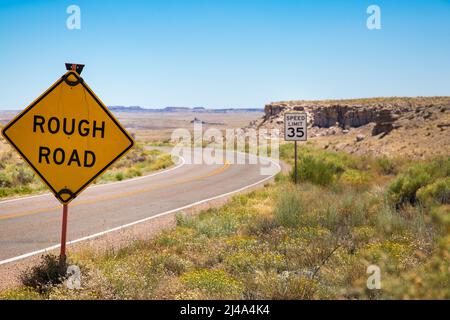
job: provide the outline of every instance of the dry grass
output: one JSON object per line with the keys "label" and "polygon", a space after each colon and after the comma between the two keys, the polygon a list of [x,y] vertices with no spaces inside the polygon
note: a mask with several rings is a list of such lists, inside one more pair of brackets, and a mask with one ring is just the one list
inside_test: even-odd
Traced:
{"label": "dry grass", "polygon": [[[164,232],[152,240],[135,242],[131,245],[99,255],[87,251],[70,257],[71,262],[83,266],[82,290],[68,290],[61,284],[40,295],[28,288],[4,292],[0,298],[91,299],[331,299],[450,298],[450,237],[450,205],[440,198],[424,203],[408,202],[396,207],[390,196],[397,191],[388,188],[402,175],[406,175],[414,164],[405,161],[394,163],[336,153],[318,151],[311,147],[307,155],[342,167],[342,171],[331,184],[324,185],[313,179],[307,179],[295,187],[287,175],[279,175],[275,184],[249,194],[236,196],[226,206],[205,211],[196,216],[178,215],[176,229]],[[382,273],[382,290],[367,290],[367,265],[378,264]],[[282,153],[286,158],[292,153],[292,146],[283,146]],[[361,173],[369,174],[372,178],[360,181]],[[438,175],[431,172],[430,186]],[[430,198],[436,194],[429,191]]]}
{"label": "dry grass", "polygon": [[257,119],[263,116],[264,112],[245,112],[237,110],[233,112],[222,113],[204,112],[200,113],[192,112],[163,112],[153,113],[149,112],[143,113],[134,113],[118,112],[116,115],[121,123],[129,130],[135,133],[136,140],[147,143],[152,143],[164,141],[169,141],[173,130],[178,129],[186,129],[192,132],[193,128],[192,119],[197,118],[207,123],[203,125],[203,130],[213,127],[222,130],[229,128],[241,128],[247,126],[250,121]]}
{"label": "dry grass", "polygon": [[[3,147],[6,151],[0,152],[0,198],[37,193],[47,190],[46,187],[32,170],[20,157],[17,152],[8,147]],[[166,168],[173,164],[170,155],[157,150],[144,150],[143,144],[138,143],[128,154],[116,163],[93,183],[104,183],[114,181],[118,181],[144,175],[150,172]],[[3,141],[0,146],[4,146]]]}

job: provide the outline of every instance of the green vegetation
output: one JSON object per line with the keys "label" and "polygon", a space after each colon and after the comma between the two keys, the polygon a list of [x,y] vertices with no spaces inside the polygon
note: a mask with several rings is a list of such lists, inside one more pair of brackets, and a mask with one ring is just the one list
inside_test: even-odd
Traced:
{"label": "green vegetation", "polygon": [[[170,155],[157,150],[145,150],[143,144],[136,144],[136,146],[124,157],[115,164],[94,182],[97,183],[103,183],[122,180],[144,175],[152,171],[163,169],[173,164]],[[22,195],[40,192],[47,190],[45,186],[28,165],[19,156],[15,151],[10,150],[8,151],[0,152],[0,198]]]}
{"label": "green vegetation", "polygon": [[52,255],[45,255],[42,259],[41,263],[26,270],[21,276],[21,282],[29,289],[35,290],[36,292],[41,294],[46,292],[47,290],[51,290],[53,286],[57,285],[63,282],[65,274],[64,270],[64,266],[60,265],[59,257]]}
{"label": "green vegetation", "polygon": [[162,152],[158,150],[145,150],[142,144],[136,144],[136,146],[119,161],[116,163],[100,177],[96,181],[96,183],[102,183],[114,181],[119,181],[144,175],[150,172],[166,168],[172,165],[171,155]]}
{"label": "green vegetation", "polygon": [[[176,228],[163,232],[152,240],[135,242],[130,246],[108,251],[100,255],[87,249],[70,257],[71,263],[81,266],[83,272],[81,290],[70,290],[61,285],[53,285],[51,289],[41,293],[28,287],[1,293],[0,298],[92,299],[381,299],[450,298],[450,206],[448,202],[448,171],[450,159],[442,158],[411,163],[405,160],[374,159],[320,150],[309,144],[301,147],[300,163],[301,183],[295,186],[291,180],[292,175],[279,175],[275,183],[245,195],[237,195],[225,206],[204,211],[195,216],[178,215]],[[369,290],[366,285],[368,265],[380,266],[382,286],[381,290]],[[292,163],[293,145],[282,145],[281,156]],[[319,175],[312,171],[322,169],[327,172]]]}
{"label": "green vegetation", "polygon": [[8,151],[0,154],[0,198],[18,195],[28,194],[45,190],[45,186],[36,176],[30,167],[20,159],[16,152]]}
{"label": "green vegetation", "polygon": [[450,187],[450,157],[446,159],[444,158],[432,162],[424,163],[418,163],[412,166],[398,176],[390,186],[389,191],[392,198],[396,205],[402,205],[408,202],[414,204],[419,200],[423,202],[436,201],[440,203],[449,203]]}

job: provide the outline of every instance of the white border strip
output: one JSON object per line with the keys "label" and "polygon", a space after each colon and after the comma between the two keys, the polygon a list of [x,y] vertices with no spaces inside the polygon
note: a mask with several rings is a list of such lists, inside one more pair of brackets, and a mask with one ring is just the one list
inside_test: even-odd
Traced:
{"label": "white border strip", "polygon": [[[233,191],[222,194],[209,198],[192,203],[178,208],[167,211],[142,219],[110,229],[97,233],[74,240],[67,242],[67,245],[69,245],[84,241],[102,236],[109,233],[121,230],[125,228],[151,220],[166,215],[182,210],[207,202],[234,194],[252,187],[257,185],[274,177],[277,173],[281,171],[281,166],[269,158],[267,158],[270,162],[278,167],[278,172],[275,173],[259,181],[243,187]],[[0,261],[0,265],[6,264],[12,262],[49,251],[59,248],[61,244],[59,244],[18,256],[4,260]],[[181,157],[183,159],[182,166],[185,162],[184,159]],[[174,170],[176,167],[171,169]]]}

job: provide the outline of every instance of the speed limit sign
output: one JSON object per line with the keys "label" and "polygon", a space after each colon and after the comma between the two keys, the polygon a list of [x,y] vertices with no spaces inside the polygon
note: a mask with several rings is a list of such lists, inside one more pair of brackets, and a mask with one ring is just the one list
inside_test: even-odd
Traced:
{"label": "speed limit sign", "polygon": [[284,123],[285,141],[294,141],[294,181],[296,185],[298,181],[298,164],[297,145],[297,141],[307,141],[307,113],[284,113]]}
{"label": "speed limit sign", "polygon": [[307,113],[284,113],[285,139],[287,141],[307,141]]}

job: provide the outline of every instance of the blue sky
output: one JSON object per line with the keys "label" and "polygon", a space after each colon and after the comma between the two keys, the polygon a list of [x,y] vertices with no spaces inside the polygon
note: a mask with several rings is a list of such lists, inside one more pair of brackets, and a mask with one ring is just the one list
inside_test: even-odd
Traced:
{"label": "blue sky", "polygon": [[[82,75],[88,84],[107,105],[139,105],[145,107],[183,106],[226,107],[263,107],[265,103],[281,100],[389,96],[450,95],[450,0],[410,1],[368,1],[208,0],[131,0],[127,1],[109,0],[70,1],[58,0],[0,0],[0,109],[21,109],[25,107],[64,73],[64,62],[77,62],[87,64]],[[368,30],[366,26],[367,6],[375,4],[381,8],[381,30]],[[81,30],[66,29],[67,7],[72,4],[78,5],[81,10]]]}

